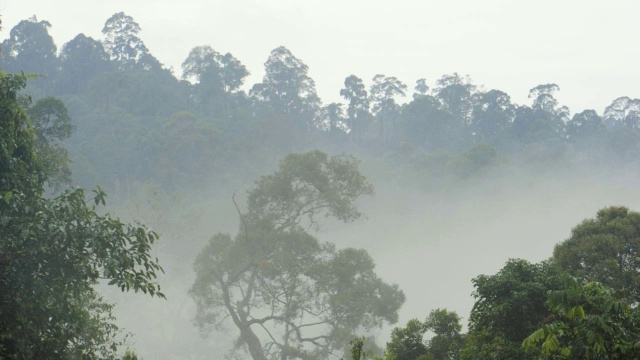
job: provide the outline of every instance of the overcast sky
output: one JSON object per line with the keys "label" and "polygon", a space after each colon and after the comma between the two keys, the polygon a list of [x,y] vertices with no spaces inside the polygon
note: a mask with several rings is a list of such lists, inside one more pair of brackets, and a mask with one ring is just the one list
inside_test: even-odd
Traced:
{"label": "overcast sky", "polygon": [[247,85],[259,82],[264,73],[263,64],[272,49],[283,44],[309,66],[309,71],[324,102],[340,101],[339,92],[345,77],[354,74],[369,82],[378,73],[397,77],[413,88],[416,79],[425,77],[431,86],[441,75],[455,72],[469,76],[478,85],[507,92],[515,102],[528,104],[527,91],[538,84],[554,82],[560,86],[559,101],[574,113],[593,107],[599,112],[614,99],[621,96],[640,97],[640,27],[637,20],[640,9],[640,0],[593,1],[563,0],[510,1],[506,0],[400,0],[388,1],[366,0],[183,0],[179,1],[125,0],[96,1],[60,0],[1,0],[0,7],[4,28],[0,38],[8,38],[10,29],[21,20],[35,15],[52,23],[50,31],[59,48],[80,32],[102,40],[101,30],[106,19],[116,12],[123,11],[134,18],[142,27],[141,37],[154,56],[180,74],[180,65],[192,47],[208,44],[221,53],[230,52],[244,63],[252,73]]}

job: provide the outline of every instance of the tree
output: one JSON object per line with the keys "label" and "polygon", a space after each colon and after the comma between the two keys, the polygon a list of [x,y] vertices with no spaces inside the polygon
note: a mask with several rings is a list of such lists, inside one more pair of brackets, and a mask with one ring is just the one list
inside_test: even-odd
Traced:
{"label": "tree", "polygon": [[396,78],[379,74],[373,77],[373,83],[370,90],[370,99],[369,101],[372,106],[373,113],[379,125],[379,137],[383,145],[386,145],[388,138],[388,134],[393,127],[393,124],[398,117],[400,112],[400,108],[395,99],[397,97],[404,97],[407,89],[407,86]]}
{"label": "tree", "polygon": [[45,180],[44,176],[40,170],[40,164],[36,157],[32,129],[29,125],[28,115],[20,103],[20,91],[26,87],[27,78],[23,76],[8,75],[0,71],[0,120],[3,124],[0,128],[0,189],[2,196],[12,197],[6,194],[13,190],[34,195],[39,195],[39,188]]}
{"label": "tree", "polygon": [[587,219],[573,229],[570,238],[557,245],[554,250],[553,258],[565,271],[585,281],[595,281],[600,282],[607,287],[623,293],[626,300],[630,303],[637,303],[640,299],[640,213],[632,211],[625,207],[608,207],[598,211],[595,219]]}
{"label": "tree", "polygon": [[304,129],[308,130],[314,126],[313,121],[320,107],[320,100],[316,92],[314,80],[308,76],[308,66],[295,56],[284,46],[280,46],[272,51],[265,64],[266,73],[262,82],[253,86],[251,93],[260,100],[268,102],[275,111],[298,118]]}
{"label": "tree", "polygon": [[143,41],[139,38],[138,34],[141,30],[140,26],[131,16],[127,15],[122,11],[111,16],[105,23],[102,32],[105,36],[104,47],[110,55],[112,60],[117,63],[120,69],[127,70],[138,68],[148,70],[152,69],[156,70],[161,68],[161,65],[157,59],[151,55]]}
{"label": "tree", "polygon": [[529,98],[533,100],[532,109],[539,111],[543,111],[551,113],[557,113],[564,112],[568,113],[568,109],[564,107],[558,109],[558,102],[553,95],[555,92],[560,90],[559,86],[555,84],[542,84],[530,89]]}
{"label": "tree", "polygon": [[538,348],[547,359],[640,359],[640,345],[637,341],[640,337],[640,326],[637,308],[632,308],[621,299],[615,295],[613,291],[596,282],[585,283],[567,275],[564,279],[564,288],[548,292],[547,304],[553,314],[549,322],[543,325],[523,341],[524,348]]}
{"label": "tree", "polygon": [[[200,121],[190,112],[179,112],[172,115],[163,125],[163,133],[166,138],[162,143],[162,157],[163,163],[162,172],[170,176],[170,183],[178,183],[176,176],[187,176],[202,179],[206,178],[207,172],[211,170],[213,161],[220,152],[220,131],[209,121]],[[208,162],[207,167],[201,165]]]}
{"label": "tree", "polygon": [[[43,197],[47,168],[37,154],[36,139],[26,111],[18,104],[19,92],[26,84],[25,76],[7,75],[0,72],[0,180],[0,299],[0,357],[24,359],[39,358],[55,359],[99,356],[112,359],[119,344],[117,329],[110,313],[111,307],[98,296],[93,287],[101,278],[124,290],[133,290],[164,297],[155,279],[161,268],[156,259],[151,259],[150,250],[158,235],[139,224],[129,225],[107,215],[98,215],[98,206],[105,204],[105,193],[98,188],[88,202],[82,189],[66,190],[53,199]],[[42,136],[56,134],[59,127],[41,127],[38,133]]]}
{"label": "tree", "polygon": [[605,108],[602,118],[604,126],[607,128],[609,133],[606,142],[607,147],[612,153],[611,158],[635,161],[640,153],[640,99],[632,99],[628,97],[621,97],[614,100],[610,105]]}
{"label": "tree", "polygon": [[249,75],[245,66],[241,64],[239,60],[229,53],[223,55],[214,50],[209,46],[200,46],[192,49],[187,58],[182,64],[183,74],[183,79],[194,81],[198,83],[211,82],[225,92],[230,93],[237,90],[243,83],[245,77]]}
{"label": "tree", "polygon": [[29,108],[28,112],[35,134],[35,147],[37,156],[40,158],[43,167],[42,171],[48,182],[52,186],[56,188],[63,184],[69,184],[71,181],[71,174],[67,152],[62,143],[62,142],[70,137],[73,129],[69,115],[64,104],[61,100],[50,97],[38,99],[35,105]]}
{"label": "tree", "polygon": [[605,126],[602,118],[593,110],[585,110],[574,115],[571,120],[566,123],[566,133],[567,141],[571,144],[581,153],[587,154],[591,158],[599,159],[605,157],[609,158],[606,146],[606,141],[609,137],[608,129]]}
{"label": "tree", "polygon": [[454,74],[442,76],[436,83],[436,87],[434,90],[435,95],[441,103],[444,109],[462,121],[463,123],[468,124],[471,118],[472,108],[472,101],[473,95],[477,87],[472,84],[469,77],[463,78],[455,72]]}
{"label": "tree", "polygon": [[473,295],[476,300],[472,309],[469,320],[469,331],[465,347],[462,352],[462,359],[533,359],[539,355],[533,350],[526,350],[521,347],[522,341],[538,327],[548,317],[549,312],[545,305],[546,294],[548,290],[559,288],[558,270],[548,263],[532,264],[524,260],[516,260],[512,259],[496,274],[491,276],[481,275],[472,280],[476,289]]}
{"label": "tree", "polygon": [[355,140],[357,144],[360,144],[362,138],[365,134],[371,118],[369,111],[369,101],[367,92],[362,80],[355,75],[351,75],[345,79],[344,88],[340,90],[340,95],[348,101],[347,115],[348,119],[348,125],[350,130],[350,134]]}
{"label": "tree", "polygon": [[305,229],[319,229],[318,216],[331,216],[346,222],[357,219],[360,215],[353,202],[360,196],[372,193],[372,187],[358,171],[355,159],[347,157],[331,157],[318,151],[289,155],[281,162],[279,170],[271,175],[262,177],[248,194],[246,213],[239,212],[241,226],[235,239],[225,234],[216,234],[198,256],[194,264],[196,279],[191,291],[198,308],[196,322],[204,332],[220,325],[229,317],[240,333],[239,343],[244,345],[253,359],[312,359],[323,357],[345,348],[347,339],[353,339],[355,331],[397,321],[397,312],[404,300],[404,295],[396,286],[386,284],[375,274],[373,260],[364,250],[350,249],[337,250],[333,244],[320,242]]}
{"label": "tree", "polygon": [[460,323],[460,318],[455,312],[444,309],[437,309],[431,311],[424,323],[425,329],[434,333],[434,335],[428,342],[428,348],[425,360],[451,360],[459,358],[459,354],[464,342],[464,338],[461,333],[462,327]]}
{"label": "tree", "polygon": [[426,96],[429,90],[429,87],[426,82],[426,79],[422,78],[423,79],[418,79],[416,82],[416,86],[414,87],[415,93],[413,94],[413,98],[415,99],[421,97]]}
{"label": "tree", "polygon": [[593,140],[605,130],[604,124],[602,118],[593,110],[586,110],[582,112],[575,114],[570,121],[567,122],[567,136],[570,141],[575,142],[589,140]]}
{"label": "tree", "polygon": [[223,55],[215,51],[209,46],[200,46],[192,49],[187,58],[182,64],[183,74],[183,79],[195,82],[196,100],[206,110],[205,113],[211,117],[218,106],[225,109],[227,101],[226,99],[241,86],[245,78],[249,73],[244,65],[229,53]]}
{"label": "tree", "polygon": [[[374,351],[366,349],[366,345],[371,345],[371,341],[367,342],[368,339],[364,337],[358,338],[352,340],[349,344],[351,347],[349,350],[351,360],[363,360],[370,359],[381,360],[380,358],[374,355]],[[344,356],[339,359],[344,360]]]}
{"label": "tree", "polygon": [[604,112],[603,117],[608,125],[613,127],[620,126],[632,129],[640,129],[640,99],[632,99],[628,97],[621,97],[614,100],[610,105],[606,107]]}
{"label": "tree", "polygon": [[419,359],[425,356],[428,350],[423,338],[426,331],[425,325],[417,319],[411,319],[404,328],[396,327],[392,332],[390,342],[387,343],[386,350],[386,359],[391,360],[404,360]]}
{"label": "tree", "polygon": [[483,142],[495,143],[504,136],[514,120],[516,107],[511,102],[510,96],[500,90],[492,90],[488,92],[481,92],[474,94],[473,99],[472,121],[471,126],[474,133],[474,137]]}
{"label": "tree", "polygon": [[560,88],[555,84],[543,84],[530,89],[529,98],[533,99],[532,107],[522,106],[517,108],[511,132],[516,139],[522,144],[528,145],[535,144],[543,144],[545,148],[557,151],[552,156],[556,158],[559,154],[557,150],[561,150],[566,140],[565,131],[565,125],[569,118],[569,109],[564,106],[559,106],[558,102],[553,95]]}
{"label": "tree", "polygon": [[464,134],[464,124],[457,118],[446,111],[442,110],[440,102],[433,96],[426,95],[418,97],[404,107],[397,125],[400,133],[404,140],[425,150],[430,151],[442,149],[447,150],[459,150],[465,147],[466,141]]}
{"label": "tree", "polygon": [[59,94],[78,94],[86,89],[89,82],[92,78],[99,74],[110,70],[111,66],[109,54],[104,49],[103,45],[98,41],[79,33],[74,39],[63,45],[60,55],[60,60],[61,68],[56,83],[56,88]]}
{"label": "tree", "polygon": [[[463,344],[464,338],[460,333],[462,326],[460,323],[460,317],[454,312],[448,311],[445,309],[432,310],[424,322],[414,319],[410,320],[407,324],[405,328],[395,328],[392,333],[391,340],[387,345],[386,350],[386,360],[441,360],[458,359],[460,350]],[[424,337],[426,332],[431,332],[435,335],[425,342]]]}
{"label": "tree", "polygon": [[341,130],[345,123],[344,112],[342,107],[343,105],[339,103],[332,103],[325,106],[321,109],[323,120],[326,124],[327,129],[330,133],[335,134],[339,130]]}
{"label": "tree", "polygon": [[2,42],[3,60],[3,70],[8,73],[18,73],[22,72],[36,74],[40,76],[34,80],[34,84],[44,96],[48,95],[50,90],[49,88],[55,77],[58,65],[57,48],[51,36],[49,35],[48,30],[52,25],[46,20],[39,21],[35,16],[27,20],[22,20],[11,30],[9,38]]}

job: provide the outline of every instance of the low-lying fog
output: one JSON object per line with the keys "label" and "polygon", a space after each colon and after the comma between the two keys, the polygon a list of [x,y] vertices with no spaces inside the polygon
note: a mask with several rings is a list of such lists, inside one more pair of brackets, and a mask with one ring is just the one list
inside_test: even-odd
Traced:
{"label": "low-lying fog", "polygon": [[[359,202],[364,218],[349,224],[334,222],[325,223],[317,235],[321,240],[334,242],[341,247],[365,248],[376,262],[378,274],[386,281],[399,284],[407,299],[400,312],[398,326],[415,317],[424,318],[432,308],[445,308],[456,311],[462,318],[465,326],[473,303],[471,279],[477,275],[496,273],[509,258],[522,258],[536,263],[551,256],[554,245],[568,237],[572,228],[586,218],[593,217],[598,209],[613,205],[624,205],[634,209],[640,208],[640,193],[635,191],[637,172],[630,170],[611,172],[606,170],[588,167],[559,170],[514,170],[517,166],[508,166],[490,175],[472,178],[434,190],[421,188],[414,183],[401,179],[378,178],[364,163],[363,170],[376,186],[376,194]],[[167,272],[160,280],[168,300],[150,300],[146,297],[120,293],[115,289],[107,289],[108,297],[118,302],[115,314],[123,328],[135,334],[132,343],[139,355],[147,359],[222,359],[234,343],[236,329],[231,325],[202,339],[192,322],[196,307],[187,293],[193,281],[192,259],[215,232],[235,233],[238,221],[231,200],[231,189],[226,196],[212,186],[212,193],[206,196],[187,193],[171,199],[154,199],[127,206],[125,212],[155,227],[163,235],[155,250]],[[378,344],[385,345],[393,326],[387,326],[376,333]],[[152,191],[132,200],[148,197]]]}

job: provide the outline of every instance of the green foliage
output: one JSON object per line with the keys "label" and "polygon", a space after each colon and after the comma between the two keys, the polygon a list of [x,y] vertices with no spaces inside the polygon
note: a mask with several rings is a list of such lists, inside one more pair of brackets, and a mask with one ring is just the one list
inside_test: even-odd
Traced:
{"label": "green foliage", "polygon": [[[554,84],[543,84],[530,90],[531,104],[520,106],[512,103],[509,95],[499,90],[485,91],[457,73],[442,76],[430,90],[425,79],[418,80],[413,100],[401,106],[396,99],[406,94],[408,88],[396,78],[379,75],[367,84],[355,75],[348,76],[340,93],[346,104],[333,103],[323,107],[307,66],[284,47],[274,48],[265,64],[265,77],[247,94],[240,89],[249,71],[233,55],[220,53],[207,46],[194,47],[183,63],[183,82],[161,65],[141,40],[141,26],[130,16],[120,12],[108,18],[103,29],[105,38],[102,43],[81,34],[64,45],[58,57],[56,45],[48,32],[52,24],[34,18],[22,21],[12,29],[10,38],[3,42],[4,55],[0,65],[6,71],[16,73],[23,71],[37,73],[28,90],[35,97],[62,96],[78,126],[74,138],[67,142],[76,180],[83,185],[94,186],[98,181],[110,189],[130,188],[133,184],[153,179],[169,190],[196,183],[222,182],[235,176],[250,179],[262,172],[257,167],[270,165],[285,154],[319,148],[325,151],[356,153],[360,156],[386,157],[407,143],[425,153],[400,162],[400,166],[419,167],[426,158],[447,152],[457,154],[478,144],[489,144],[500,158],[523,156],[533,162],[547,164],[565,154],[585,155],[586,160],[609,164],[636,162],[640,153],[640,100],[622,96],[614,100],[601,117],[592,110],[577,114],[569,122],[569,112],[553,95],[560,89]],[[212,166],[187,167],[199,173],[188,174],[181,164],[185,159],[170,153],[173,148],[189,148],[189,137],[179,133],[162,134],[163,125],[173,113],[192,112],[206,129],[218,129],[220,138],[200,143]],[[476,175],[474,165],[461,158],[460,163],[444,170],[469,177]],[[439,171],[428,171],[426,182],[439,181]]]}
{"label": "green foliage", "polygon": [[[461,333],[462,327],[460,323],[460,318],[455,312],[451,312],[445,309],[432,310],[424,322],[414,319],[410,320],[407,324],[405,328],[395,328],[392,333],[391,341],[387,343],[386,352],[386,360],[411,360],[415,359],[428,360],[443,360],[458,359],[460,351],[464,342],[464,338]],[[426,332],[430,332],[434,335],[425,342],[424,337]]]}
{"label": "green foliage", "polygon": [[[18,93],[25,85],[25,76],[0,73],[0,128],[2,132],[0,159],[0,193],[3,199],[0,203],[0,304],[0,358],[113,358],[121,341],[111,313],[111,305],[105,303],[92,288],[101,280],[106,280],[124,290],[133,290],[164,297],[155,279],[162,267],[150,255],[151,247],[158,235],[139,224],[133,225],[125,224],[107,215],[98,214],[98,207],[105,204],[106,195],[99,187],[88,202],[83,189],[66,190],[53,199],[43,197],[43,186],[52,167],[36,155],[37,142],[26,112],[18,103]],[[54,99],[45,99],[32,109],[42,141],[67,136],[69,129],[63,106]]]}
{"label": "green foliage", "polygon": [[271,175],[264,176],[258,181],[255,189],[249,192],[248,206],[249,210],[247,216],[256,223],[264,222],[268,226],[280,230],[298,226],[301,221],[307,221],[309,226],[317,228],[317,215],[332,216],[346,223],[357,219],[362,215],[355,206],[354,201],[362,195],[372,195],[373,187],[357,169],[358,161],[352,157],[330,157],[326,154],[317,150],[302,154],[290,154],[281,162],[279,171]]}
{"label": "green foliage", "polygon": [[395,99],[397,97],[404,97],[407,89],[407,86],[396,78],[379,74],[374,76],[369,95],[369,102],[372,107],[372,111],[375,116],[378,128],[378,139],[385,147],[393,130],[394,124],[400,113],[400,108]]}
{"label": "green foliage", "polygon": [[479,354],[494,354],[489,358],[506,359],[512,356],[524,359],[535,358],[535,352],[524,350],[520,345],[523,340],[547,318],[549,311],[544,306],[547,290],[559,288],[558,270],[548,263],[532,264],[524,260],[509,260],[503,268],[496,274],[491,276],[481,275],[472,280],[476,289],[473,295],[476,300],[470,315],[468,338],[461,359],[480,359]]}
{"label": "green foliage", "polygon": [[423,338],[426,331],[426,325],[417,319],[411,319],[404,328],[395,328],[392,332],[391,339],[386,348],[386,359],[391,360],[404,360],[417,359],[427,354],[428,350]]}
{"label": "green foliage", "polygon": [[500,335],[492,336],[492,334],[483,334],[475,332],[467,335],[465,346],[461,351],[460,355],[460,359],[467,360],[511,360],[513,359],[528,360],[540,359],[540,353],[535,349],[523,349],[521,343],[513,342],[506,339]]}
{"label": "green foliage", "polygon": [[[350,353],[351,357],[349,358],[352,360],[364,360],[369,359],[382,360],[378,357],[374,356],[373,351],[369,350],[368,352],[365,348],[365,346],[367,339],[364,337],[360,338],[356,338],[350,341],[349,345],[351,346]],[[345,360],[342,357],[341,360]]]}
{"label": "green foliage", "polygon": [[340,94],[344,99],[348,101],[348,107],[347,111],[348,125],[351,132],[350,134],[357,144],[360,144],[371,119],[371,115],[369,111],[370,104],[368,95],[363,80],[354,75],[350,75],[345,79],[344,88],[340,90]]}
{"label": "green foliage", "polygon": [[333,244],[320,242],[305,230],[310,227],[318,227],[317,217],[321,215],[331,216],[346,222],[356,220],[360,215],[353,203],[358,197],[372,192],[372,187],[358,171],[356,160],[346,157],[330,157],[318,151],[289,155],[281,162],[279,170],[271,175],[262,177],[248,195],[248,210],[243,214],[238,208],[241,224],[235,239],[225,234],[216,234],[197,257],[194,266],[197,278],[190,292],[198,307],[196,323],[204,332],[213,329],[229,317],[240,332],[240,339],[253,359],[282,358],[316,358],[326,356],[344,348],[345,339],[353,338],[355,331],[397,321],[397,311],[404,301],[404,295],[396,286],[384,283],[375,273],[373,260],[364,250],[348,249],[337,250]]}
{"label": "green foliage", "polygon": [[109,71],[111,67],[110,58],[103,46],[100,42],[83,34],[79,34],[75,38],[63,45],[60,55],[60,70],[56,80],[56,90],[58,94],[79,94],[85,90],[90,80],[94,77],[101,73]]}
{"label": "green foliage", "polygon": [[44,180],[40,163],[37,159],[33,137],[33,129],[29,125],[28,115],[19,102],[19,91],[26,86],[26,76],[8,75],[0,71],[0,183],[0,191],[3,195],[11,191],[38,193],[40,186]]}
{"label": "green foliage", "polygon": [[456,158],[452,159],[448,164],[449,170],[461,178],[469,177],[491,169],[499,163],[498,157],[496,151],[492,146],[485,144],[478,144],[467,150],[462,154]]}
{"label": "green foliage", "polygon": [[35,132],[36,144],[36,152],[43,166],[43,173],[50,185],[57,188],[62,184],[69,184],[71,181],[71,172],[68,165],[69,163],[67,152],[62,143],[71,136],[73,129],[67,110],[62,100],[50,97],[40,99],[31,107],[27,111]]}
{"label": "green foliage", "polygon": [[473,117],[472,126],[475,132],[473,136],[485,142],[496,143],[502,140],[514,120],[516,107],[511,103],[511,99],[509,95],[499,90],[492,90],[485,93],[478,93],[474,94],[474,101],[472,117]]}
{"label": "green foliage", "polygon": [[[137,354],[129,349],[127,349],[127,350],[124,357],[123,356],[122,360],[139,360]],[[140,360],[142,360],[141,358]]]}
{"label": "green foliage", "polygon": [[312,122],[320,106],[320,100],[316,92],[314,80],[308,76],[308,66],[293,55],[289,49],[282,46],[272,50],[265,64],[265,75],[262,82],[254,85],[250,92],[260,100],[265,101],[277,112],[294,116],[300,119],[300,128],[306,130],[315,126]]}
{"label": "green foliage", "polygon": [[561,290],[549,291],[548,295],[547,304],[553,313],[550,321],[539,328],[523,341],[523,347],[528,348],[538,348],[545,357],[551,359],[640,359],[640,344],[636,342],[640,336],[640,329],[638,321],[638,311],[629,307],[625,302],[617,297],[611,290],[596,282],[583,283],[567,275],[564,280],[564,286]]}
{"label": "green foliage", "polygon": [[415,99],[404,107],[401,115],[398,121],[398,131],[406,141],[417,147],[430,152],[438,150],[458,150],[466,145],[466,141],[463,132],[464,124],[461,119],[457,119],[453,115],[442,109],[442,105],[437,98],[430,96],[422,96]]}
{"label": "green foliage", "polygon": [[434,335],[428,342],[428,349],[425,360],[443,360],[458,359],[460,351],[464,342],[464,338],[461,334],[462,326],[460,323],[460,317],[454,312],[448,311],[445,309],[437,309],[431,311],[424,323],[426,330],[434,333]]}
{"label": "green foliage", "polygon": [[229,53],[222,55],[208,46],[200,46],[192,49],[187,58],[182,64],[183,74],[183,79],[195,82],[194,89],[194,96],[202,114],[209,116],[228,110],[231,101],[231,97],[243,83],[244,79],[249,73],[244,65],[237,59]]}
{"label": "green foliage", "polygon": [[104,45],[106,50],[110,55],[112,60],[122,69],[128,69],[139,68],[147,70],[154,69],[159,69],[162,65],[149,52],[146,46],[138,35],[141,30],[140,26],[131,16],[127,15],[122,11],[111,16],[105,23],[102,32],[105,36]]}
{"label": "green foliage", "polygon": [[583,280],[601,282],[604,286],[623,293],[625,299],[630,303],[637,303],[640,299],[640,213],[632,211],[624,207],[609,207],[598,211],[596,218],[585,220],[573,229],[571,237],[555,247],[553,258],[565,271]]}
{"label": "green foliage", "polygon": [[34,73],[40,75],[38,78],[32,78],[32,85],[37,87],[37,93],[47,97],[50,93],[50,87],[55,76],[58,64],[58,59],[56,55],[57,48],[52,38],[48,32],[51,25],[48,21],[44,20],[39,21],[34,15],[32,18],[21,21],[11,29],[9,38],[2,42],[2,50],[4,55],[0,64],[3,70],[8,73]]}

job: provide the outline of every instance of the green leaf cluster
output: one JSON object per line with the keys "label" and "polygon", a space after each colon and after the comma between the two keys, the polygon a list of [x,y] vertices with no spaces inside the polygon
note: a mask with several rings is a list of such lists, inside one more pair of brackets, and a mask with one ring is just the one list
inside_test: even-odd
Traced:
{"label": "green leaf cluster", "polygon": [[[104,302],[92,287],[102,280],[126,290],[142,291],[153,296],[164,297],[156,281],[157,275],[162,269],[157,260],[150,256],[151,247],[158,238],[157,234],[140,224],[126,224],[113,217],[100,214],[98,207],[105,205],[106,194],[99,188],[94,191],[93,197],[88,199],[83,189],[68,189],[53,198],[43,196],[45,183],[50,173],[44,158],[38,157],[35,131],[26,112],[19,102],[19,92],[25,86],[26,78],[22,75],[7,75],[0,71],[0,179],[0,258],[0,358],[19,359],[115,358],[123,341],[111,313],[112,306]],[[53,131],[52,138],[63,137],[71,130],[65,126],[67,119],[56,117],[52,127],[40,127],[39,131]],[[40,121],[48,117],[50,105],[55,109],[60,103],[50,99],[33,107],[33,113]]]}

